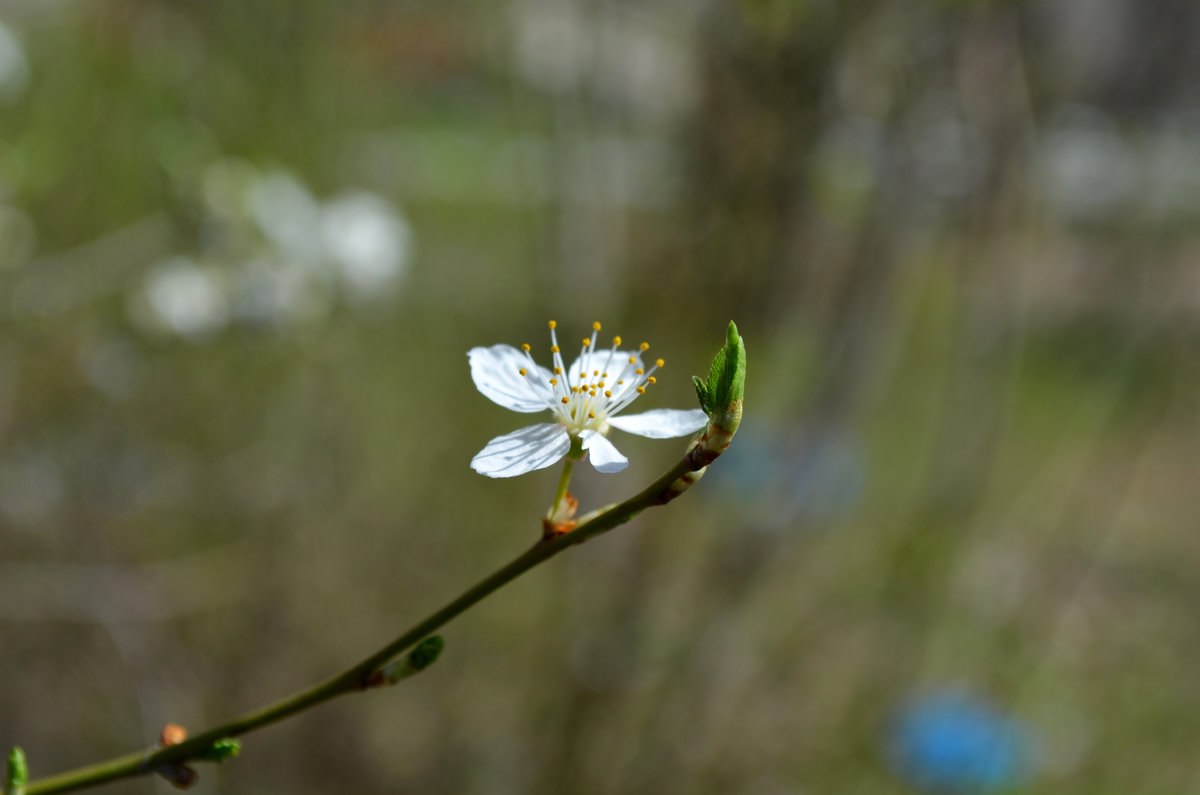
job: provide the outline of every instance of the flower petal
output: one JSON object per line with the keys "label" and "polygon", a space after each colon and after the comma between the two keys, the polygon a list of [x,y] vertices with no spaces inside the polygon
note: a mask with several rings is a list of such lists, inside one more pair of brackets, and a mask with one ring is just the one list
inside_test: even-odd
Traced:
{"label": "flower petal", "polygon": [[594,468],[601,473],[614,473],[624,470],[628,465],[628,459],[623,455],[600,433],[590,430],[585,430],[580,433],[583,449],[590,451],[590,459]]}
{"label": "flower petal", "polygon": [[649,438],[673,438],[687,435],[704,427],[709,421],[707,414],[700,409],[686,410],[658,409],[639,414],[614,417],[608,419],[609,425],[629,433]]}
{"label": "flower petal", "polygon": [[563,458],[570,449],[570,439],[565,429],[557,423],[538,423],[493,439],[471,460],[471,467],[478,473],[495,478],[516,476],[550,466]]}
{"label": "flower petal", "polygon": [[[472,348],[468,353],[472,379],[481,393],[495,403],[518,412],[531,413],[548,409],[554,396],[548,383],[552,375],[546,368],[531,363],[526,354],[506,344],[497,344],[488,348],[478,347]],[[536,369],[527,376],[519,375],[522,368],[529,371],[531,367]]]}
{"label": "flower petal", "polygon": [[[634,385],[633,380],[637,377],[634,372],[635,368],[646,369],[639,351],[615,351],[601,349],[575,359],[567,371],[571,385],[580,384],[579,372],[586,372],[586,381],[595,377],[591,374],[597,370],[608,373],[607,382],[611,384],[623,378],[626,382],[620,390],[632,389]],[[629,357],[635,358],[635,363],[629,364]],[[614,386],[611,391],[618,392]],[[589,368],[585,368],[585,360]]]}

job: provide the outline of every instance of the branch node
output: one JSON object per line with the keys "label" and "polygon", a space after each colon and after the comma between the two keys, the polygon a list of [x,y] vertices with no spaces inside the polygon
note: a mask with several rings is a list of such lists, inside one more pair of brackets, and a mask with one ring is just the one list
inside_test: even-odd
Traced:
{"label": "branch node", "polygon": [[185,764],[179,763],[167,763],[156,768],[155,772],[176,788],[181,790],[188,789],[195,785],[198,781],[199,776],[194,769]]}

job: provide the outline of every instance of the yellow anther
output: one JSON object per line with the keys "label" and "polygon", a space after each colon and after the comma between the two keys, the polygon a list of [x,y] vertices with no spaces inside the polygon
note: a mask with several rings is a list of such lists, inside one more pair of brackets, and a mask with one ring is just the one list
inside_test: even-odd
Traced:
{"label": "yellow anther", "polygon": [[594,330],[599,331],[602,327],[600,322],[596,320],[593,324],[593,326]]}
{"label": "yellow anther", "polygon": [[551,349],[551,353],[559,353],[560,351],[559,346],[555,345],[552,345],[550,351]]}
{"label": "yellow anther", "polygon": [[558,384],[558,379],[553,378],[549,380],[550,385],[555,386]]}
{"label": "yellow anther", "polygon": [[621,338],[620,336],[616,336],[613,338],[613,342],[614,346],[618,346],[621,345]]}
{"label": "yellow anther", "polygon": [[583,347],[588,347],[590,344],[590,339],[588,338],[583,338],[582,343]]}
{"label": "yellow anther", "polygon": [[642,375],[645,371],[641,368],[637,368],[634,372],[638,375]]}
{"label": "yellow anther", "polygon": [[589,394],[591,397],[595,397],[597,393],[596,394],[596,390],[592,389],[593,390],[590,390]]}
{"label": "yellow anther", "polygon": [[612,396],[612,392],[608,390],[607,389],[604,393],[604,394],[606,398],[611,398]]}
{"label": "yellow anther", "polygon": [[586,378],[586,372],[582,371],[581,371],[579,375],[579,378],[583,379]]}
{"label": "yellow anther", "polygon": [[600,381],[595,385],[599,388],[604,388],[606,384],[602,381]]}
{"label": "yellow anther", "polygon": [[645,392],[645,388],[641,386],[640,386],[636,388],[636,391],[640,394],[644,394]]}
{"label": "yellow anther", "polygon": [[521,376],[526,376],[527,372],[528,371],[524,368],[520,368],[519,372]]}
{"label": "yellow anther", "polygon": [[594,412],[589,411],[588,415],[589,419],[595,419],[596,414],[595,416]]}
{"label": "yellow anther", "polygon": [[551,319],[548,323],[548,328],[551,329],[555,329],[557,325],[556,321]]}
{"label": "yellow anther", "polygon": [[531,347],[528,343],[524,343],[521,347],[526,352],[527,352],[531,351]]}
{"label": "yellow anther", "polygon": [[577,393],[580,391],[579,387],[575,386],[571,387],[571,389],[572,393]]}
{"label": "yellow anther", "polygon": [[608,373],[606,372],[602,373],[601,372],[601,377],[607,378],[608,377]]}
{"label": "yellow anther", "polygon": [[631,356],[628,360],[629,363],[632,364],[636,363],[636,357]]}
{"label": "yellow anther", "polygon": [[593,376],[599,376],[599,374],[600,374],[598,370],[594,370],[593,372]]}
{"label": "yellow anther", "polygon": [[640,345],[640,350],[644,351],[648,350],[650,346],[648,342],[642,342]]}
{"label": "yellow anther", "polygon": [[569,402],[569,398],[564,396],[560,399],[562,404],[568,404]]}
{"label": "yellow anther", "polygon": [[646,381],[651,384],[655,384],[657,379],[653,376],[649,376]]}
{"label": "yellow anther", "polygon": [[624,380],[622,379],[617,381],[617,385],[620,385],[624,383]]}
{"label": "yellow anther", "polygon": [[662,358],[658,358],[655,363],[657,367],[661,368],[665,366],[665,362]]}
{"label": "yellow anther", "polygon": [[555,375],[559,375],[562,374],[562,368],[560,367],[555,367],[553,371]]}

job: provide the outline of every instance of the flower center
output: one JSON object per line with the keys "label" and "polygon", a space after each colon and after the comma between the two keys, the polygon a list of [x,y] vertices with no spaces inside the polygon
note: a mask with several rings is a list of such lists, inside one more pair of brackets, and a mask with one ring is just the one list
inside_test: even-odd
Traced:
{"label": "flower center", "polygon": [[[580,356],[569,372],[565,366],[556,332],[557,321],[550,320],[548,324],[551,339],[552,377],[548,379],[549,395],[546,404],[573,437],[583,430],[594,430],[603,434],[608,431],[607,419],[621,411],[657,381],[652,374],[666,363],[660,358],[647,370],[640,357],[650,346],[644,341],[636,352],[620,351],[621,336],[614,337],[611,348],[597,351],[597,338],[602,325],[595,321],[591,336],[582,340]],[[532,357],[530,344],[521,346],[530,362],[530,368],[521,368],[520,375],[528,379],[542,378]],[[546,396],[545,391],[531,383],[531,388],[540,396]]]}

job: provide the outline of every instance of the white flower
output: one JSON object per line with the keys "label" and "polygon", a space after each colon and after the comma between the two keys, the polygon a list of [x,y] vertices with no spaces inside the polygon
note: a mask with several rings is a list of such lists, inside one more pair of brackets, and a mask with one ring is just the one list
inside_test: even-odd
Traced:
{"label": "white flower", "polygon": [[555,421],[535,424],[491,440],[471,461],[472,469],[490,477],[512,477],[553,465],[567,455],[574,439],[578,439],[582,450],[589,452],[592,464],[599,472],[612,473],[626,469],[629,460],[605,437],[611,427],[649,438],[683,437],[700,429],[709,421],[704,411],[659,409],[625,417],[616,416],[657,380],[652,374],[665,363],[660,358],[647,370],[640,356],[650,346],[643,342],[638,351],[620,351],[621,337],[614,338],[611,350],[595,350],[600,323],[594,323],[592,337],[583,339],[580,356],[566,369],[558,344],[554,321],[549,322],[553,371],[536,364],[526,343],[521,351],[506,344],[472,348],[468,353],[472,378],[480,392],[499,405],[525,414],[549,410]]}

